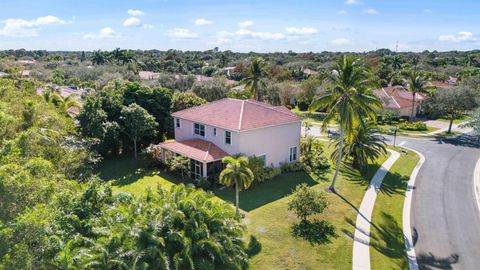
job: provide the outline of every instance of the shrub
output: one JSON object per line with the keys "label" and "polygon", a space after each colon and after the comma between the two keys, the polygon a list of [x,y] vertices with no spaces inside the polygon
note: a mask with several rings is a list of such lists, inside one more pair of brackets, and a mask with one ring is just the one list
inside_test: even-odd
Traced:
{"label": "shrub", "polygon": [[382,118],[382,119],[385,123],[390,124],[394,122],[398,121],[399,117],[399,116],[398,112],[390,110],[387,110],[383,113]]}
{"label": "shrub", "polygon": [[264,164],[265,163],[264,159],[256,156],[251,156],[250,158],[249,156],[249,161],[248,166],[254,175],[256,183],[257,182],[262,182],[266,181],[271,180],[283,172],[280,170],[282,169],[274,167],[273,165],[265,167]]}
{"label": "shrub", "polygon": [[290,162],[281,163],[280,168],[282,173],[286,173],[304,171],[305,169],[305,168],[302,162],[298,161],[294,161],[296,162]]}
{"label": "shrub", "polygon": [[301,140],[301,153],[300,159],[303,164],[306,171],[313,174],[320,175],[327,171],[330,166],[328,159],[324,156],[323,147],[321,143],[317,140],[312,137],[309,137]]}
{"label": "shrub", "polygon": [[299,110],[302,111],[307,111],[309,107],[309,104],[305,101],[301,100],[303,101],[299,101],[297,105]]}
{"label": "shrub", "polygon": [[401,122],[403,123],[399,124],[399,128],[404,130],[417,131],[423,131],[427,130],[427,127],[425,123],[423,122],[416,122],[412,123],[406,122]]}

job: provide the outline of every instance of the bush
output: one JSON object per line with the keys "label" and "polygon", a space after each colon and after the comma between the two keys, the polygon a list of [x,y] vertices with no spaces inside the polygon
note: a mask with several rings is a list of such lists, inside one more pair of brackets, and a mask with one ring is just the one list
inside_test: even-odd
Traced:
{"label": "bush", "polygon": [[309,107],[309,104],[307,102],[303,101],[299,101],[297,105],[299,110],[302,111],[307,111]]}
{"label": "bush", "polygon": [[328,158],[324,156],[323,147],[321,143],[317,140],[312,137],[309,137],[301,140],[301,153],[300,159],[303,164],[306,171],[310,173],[314,173],[316,175],[320,175],[324,173],[329,169],[330,165]]}
{"label": "bush", "polygon": [[296,188],[292,194],[292,198],[288,205],[288,210],[292,211],[296,214],[299,219],[303,220],[307,220],[309,216],[322,213],[328,206],[328,203],[322,193],[313,189],[309,187],[305,184],[299,184]]}
{"label": "bush", "polygon": [[412,123],[406,122],[402,122],[404,123],[399,124],[399,128],[404,130],[417,131],[423,131],[427,130],[427,127],[425,123],[423,122],[416,122]]}
{"label": "bush", "polygon": [[282,173],[286,173],[304,171],[305,169],[305,167],[302,162],[298,161],[294,161],[296,162],[290,162],[281,163],[280,168]]}
{"label": "bush", "polygon": [[250,158],[249,156],[249,161],[248,166],[254,175],[256,183],[257,182],[262,182],[270,180],[282,173],[281,169],[274,167],[273,165],[265,167],[264,164],[265,163],[264,159],[256,156],[251,156]]}
{"label": "bush", "polygon": [[383,121],[388,124],[392,124],[394,122],[398,122],[399,117],[398,112],[390,110],[388,110],[383,113],[382,118]]}

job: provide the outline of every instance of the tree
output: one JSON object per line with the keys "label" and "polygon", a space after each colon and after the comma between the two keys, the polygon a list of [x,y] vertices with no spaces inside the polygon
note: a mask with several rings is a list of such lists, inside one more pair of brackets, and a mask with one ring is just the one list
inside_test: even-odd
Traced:
{"label": "tree", "polygon": [[169,170],[173,172],[179,172],[181,176],[184,180],[184,176],[188,173],[189,169],[190,161],[187,157],[179,155],[176,155],[166,160],[166,164]]}
{"label": "tree", "polygon": [[392,57],[392,64],[391,64],[394,71],[396,71],[402,69],[403,60],[402,56],[397,54]]}
{"label": "tree", "polygon": [[435,116],[445,116],[449,121],[449,127],[447,133],[451,133],[452,126],[454,120],[462,116],[466,111],[474,109],[477,105],[476,100],[476,96],[474,92],[468,88],[462,87],[456,87],[452,88],[442,88],[438,89],[434,96],[425,102],[425,107],[426,111]]}
{"label": "tree", "polygon": [[471,119],[466,126],[473,128],[474,132],[479,136],[480,136],[480,108],[477,108],[472,115]]}
{"label": "tree", "polygon": [[218,78],[214,78],[209,80],[196,82],[192,85],[192,90],[197,96],[202,98],[209,102],[225,98],[227,95],[228,89],[225,84],[225,79],[221,78],[217,79]]}
{"label": "tree", "polygon": [[76,119],[79,121],[79,128],[82,135],[86,137],[100,139],[104,137],[105,131],[104,124],[107,120],[107,115],[102,108],[101,104],[101,100],[93,97],[87,97],[86,101],[82,109]]}
{"label": "tree", "polygon": [[94,51],[92,54],[91,59],[93,65],[103,65],[107,63],[108,59],[108,57],[106,53],[99,50],[98,51]]}
{"label": "tree", "polygon": [[[362,127],[361,127],[353,132],[353,138],[349,141],[345,142],[343,145],[344,160],[351,160],[352,167],[357,169],[368,164],[368,161],[372,161],[382,155],[386,155],[386,145],[382,136],[378,134],[378,130],[374,128],[372,124],[368,124]],[[338,141],[335,143],[336,147],[332,154],[332,159],[337,159],[339,154],[339,150],[338,146],[340,142]]]}
{"label": "tree", "polygon": [[241,81],[247,84],[246,85],[245,90],[249,91],[252,99],[259,100],[261,88],[262,89],[266,88],[266,84],[262,79],[265,74],[265,63],[263,59],[259,57],[253,57],[250,65],[247,72],[249,76]]}
{"label": "tree", "polygon": [[121,112],[121,119],[123,123],[124,131],[127,135],[133,142],[134,146],[134,152],[135,160],[137,157],[137,142],[143,138],[148,136],[152,136],[156,133],[155,129],[158,124],[153,116],[149,114],[146,110],[135,103],[123,108]]}
{"label": "tree", "polygon": [[330,121],[336,118],[338,120],[340,136],[338,145],[339,153],[337,160],[336,170],[329,189],[335,193],[335,184],[341,164],[344,139],[351,140],[353,136],[354,131],[365,125],[364,118],[376,119],[375,110],[381,110],[381,104],[379,100],[371,94],[370,86],[369,75],[365,67],[359,63],[359,60],[351,56],[343,56],[335,65],[330,79],[332,85],[325,94],[313,101],[309,109],[315,111],[321,108],[326,108],[327,112],[323,122],[322,129],[326,130]]}
{"label": "tree", "polygon": [[309,187],[305,184],[301,184],[296,187],[290,198],[292,198],[288,204],[288,210],[293,211],[297,216],[301,220],[307,220],[310,216],[321,213],[327,208],[328,204],[323,194]]}
{"label": "tree", "polygon": [[241,190],[248,189],[254,180],[254,176],[252,172],[248,167],[248,158],[238,155],[234,157],[226,157],[222,159],[222,163],[226,164],[226,168],[220,173],[219,179],[220,183],[230,187],[234,185],[236,197],[236,211],[237,215],[240,215],[239,208],[239,191]]}
{"label": "tree", "polygon": [[404,80],[404,84],[405,84],[408,91],[411,92],[412,96],[412,107],[411,111],[410,122],[414,120],[415,114],[415,109],[416,99],[417,93],[421,92],[424,90],[424,86],[427,82],[426,77],[421,73],[418,70],[414,69],[409,72]]}
{"label": "tree", "polygon": [[205,99],[198,97],[195,93],[191,92],[177,92],[173,94],[172,99],[172,103],[171,108],[172,112],[174,112],[186,109],[204,104],[208,103]]}

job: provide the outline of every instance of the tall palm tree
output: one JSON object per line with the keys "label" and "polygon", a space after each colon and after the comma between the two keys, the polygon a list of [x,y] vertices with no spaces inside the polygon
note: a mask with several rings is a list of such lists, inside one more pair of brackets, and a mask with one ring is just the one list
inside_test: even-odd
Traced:
{"label": "tall palm tree", "polygon": [[239,210],[239,191],[241,190],[248,189],[253,182],[254,176],[252,172],[248,167],[248,159],[244,156],[239,155],[234,157],[226,157],[222,159],[222,163],[226,164],[226,168],[220,173],[219,182],[227,186],[235,186],[236,202],[236,211],[237,215],[240,215]]}
{"label": "tall palm tree", "polygon": [[93,65],[102,65],[106,63],[108,59],[106,53],[99,50],[98,51],[94,51],[92,54],[91,59]]}
{"label": "tall palm tree", "polygon": [[325,130],[330,122],[334,119],[338,120],[340,133],[338,147],[338,155],[335,174],[329,188],[333,192],[335,192],[335,185],[341,164],[343,147],[344,140],[351,141],[354,131],[365,125],[364,118],[376,119],[375,110],[381,110],[381,103],[376,97],[372,95],[370,88],[371,84],[371,77],[368,71],[364,66],[360,64],[359,60],[351,56],[343,56],[335,65],[330,79],[332,87],[323,95],[313,101],[309,109],[311,111],[315,111],[321,108],[326,108],[327,112],[323,122],[322,129]]}
{"label": "tall palm tree", "polygon": [[393,55],[392,62],[392,67],[396,72],[396,70],[400,70],[402,67],[403,61],[401,55],[395,55],[394,57]]}
{"label": "tall palm tree", "polygon": [[411,111],[410,122],[414,120],[415,114],[415,106],[417,93],[421,92],[424,90],[424,86],[427,82],[427,80],[425,76],[420,72],[418,70],[414,69],[409,72],[404,80],[404,84],[406,85],[408,91],[412,93],[412,107]]}
{"label": "tall palm tree", "polygon": [[263,59],[259,57],[253,57],[251,63],[251,64],[248,68],[248,72],[249,76],[241,81],[246,83],[245,89],[249,91],[252,99],[259,100],[259,92],[261,88],[266,88],[266,85],[262,78],[265,74],[265,63]]}

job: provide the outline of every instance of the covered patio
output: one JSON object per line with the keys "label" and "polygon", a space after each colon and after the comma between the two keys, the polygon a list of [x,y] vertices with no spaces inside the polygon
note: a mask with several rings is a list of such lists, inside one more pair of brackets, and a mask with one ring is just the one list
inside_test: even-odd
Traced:
{"label": "covered patio", "polygon": [[157,146],[160,151],[160,159],[164,162],[170,157],[174,155],[181,155],[190,159],[190,174],[192,179],[206,178],[219,172],[223,169],[223,165],[221,162],[222,158],[229,155],[229,154],[211,142],[200,139],[189,139],[191,140],[179,141],[172,141],[161,143]]}

